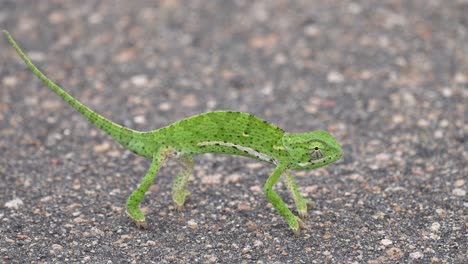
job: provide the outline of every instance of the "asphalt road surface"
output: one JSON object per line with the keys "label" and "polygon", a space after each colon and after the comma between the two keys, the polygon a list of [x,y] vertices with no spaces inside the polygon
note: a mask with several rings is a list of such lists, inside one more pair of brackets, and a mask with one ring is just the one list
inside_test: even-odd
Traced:
{"label": "asphalt road surface", "polygon": [[[290,132],[325,129],[342,143],[345,153],[341,160],[324,168],[295,174],[301,193],[316,202],[306,223],[311,227],[296,238],[262,193],[262,187],[273,167],[248,158],[208,154],[196,157],[194,175],[189,182],[191,194],[184,211],[178,212],[172,204],[170,189],[177,168],[170,164],[162,169],[143,202],[149,227],[146,231],[135,228],[124,213],[125,201],[149,168],[149,161],[125,150],[91,124],[44,86],[25,66],[2,35],[0,39],[0,263],[438,263],[467,263],[468,155],[466,149],[468,82],[468,2],[464,0],[323,1],[319,0],[209,1],[111,1],[107,0],[53,1],[0,0],[0,28],[9,30],[30,57],[52,79],[94,110],[120,124],[139,130],[152,130],[202,112],[225,109],[249,112]],[[278,183],[275,188],[297,214],[284,184]]]}

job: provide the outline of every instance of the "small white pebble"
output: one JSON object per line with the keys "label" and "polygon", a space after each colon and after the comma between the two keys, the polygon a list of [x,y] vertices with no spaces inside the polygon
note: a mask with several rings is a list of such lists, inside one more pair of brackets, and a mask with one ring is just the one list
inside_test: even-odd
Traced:
{"label": "small white pebble", "polygon": [[210,99],[208,99],[206,103],[207,108],[210,109],[214,109],[217,105],[217,104],[216,100]]}
{"label": "small white pebble", "polygon": [[88,18],[88,21],[89,23],[94,25],[99,24],[102,22],[103,18],[103,16],[102,15],[98,13],[93,13],[95,14],[91,14]]}
{"label": "small white pebble", "polygon": [[442,91],[442,95],[445,97],[451,97],[452,95],[452,91],[449,87],[445,87]]}
{"label": "small white pebble", "polygon": [[347,8],[349,13],[354,14],[352,15],[356,15],[358,14],[362,11],[362,7],[358,4],[353,2],[351,2],[348,6]]}
{"label": "small white pebble", "polygon": [[460,72],[454,75],[456,76],[454,78],[457,83],[464,83],[468,82],[468,78],[466,74],[465,76],[464,74]]}
{"label": "small white pebble", "polygon": [[438,139],[442,139],[444,136],[444,134],[442,130],[436,130],[434,133],[434,138]]}
{"label": "small white pebble", "polygon": [[18,210],[20,207],[24,205],[23,201],[21,199],[17,198],[14,199],[5,203],[5,207],[9,208],[10,209]]}
{"label": "small white pebble", "polygon": [[424,256],[424,254],[418,251],[414,252],[413,252],[409,254],[410,258],[413,259],[422,259]]}
{"label": "small white pebble", "polygon": [[3,85],[7,86],[12,87],[16,86],[17,82],[17,78],[14,76],[7,76],[3,78]]}
{"label": "small white pebble", "polygon": [[229,175],[229,176],[225,178],[227,179],[225,179],[224,184],[235,183],[233,184],[238,183],[239,183],[241,179],[241,175],[236,173],[236,174]]}
{"label": "small white pebble", "polygon": [[444,218],[445,218],[447,214],[445,210],[443,209],[438,208],[438,209],[435,210],[439,217]]}
{"label": "small white pebble", "polygon": [[465,180],[460,179],[460,180],[455,181],[454,186],[458,188],[464,186],[465,184]]}
{"label": "small white pebble", "polygon": [[452,190],[452,194],[458,196],[464,196],[466,195],[466,191],[464,189],[458,188],[456,188]]}
{"label": "small white pebble", "polygon": [[435,222],[431,224],[430,230],[434,232],[438,232],[440,228],[440,223],[436,222]]}
{"label": "small white pebble", "polygon": [[93,149],[94,149],[94,151],[98,153],[102,153],[107,151],[109,150],[111,146],[109,142],[104,142],[104,143],[97,145],[95,145]]}
{"label": "small white pebble", "polygon": [[320,30],[317,26],[313,25],[309,25],[304,28],[304,33],[305,35],[310,37],[314,37],[320,34]]}
{"label": "small white pebble", "polygon": [[131,80],[132,84],[138,87],[141,87],[147,84],[148,83],[148,79],[146,75],[136,75],[132,77],[131,76]]}
{"label": "small white pebble", "polygon": [[220,174],[214,174],[216,175],[211,175],[203,176],[201,179],[201,183],[207,185],[216,185],[221,183],[222,175]]}
{"label": "small white pebble", "polygon": [[421,119],[417,121],[417,125],[420,127],[425,128],[429,126],[430,125],[429,121],[425,120],[426,119]]}
{"label": "small white pebble", "polygon": [[446,119],[442,119],[444,120],[441,120],[439,124],[441,126],[439,127],[445,128],[449,126],[450,124],[450,122]]}
{"label": "small white pebble", "polygon": [[62,246],[58,244],[52,244],[51,248],[52,248],[53,253],[57,253],[62,251],[63,250],[63,246]]}
{"label": "small white pebble", "polygon": [[398,124],[399,124],[405,121],[405,117],[404,116],[400,114],[397,114],[393,116],[392,119],[393,123]]}
{"label": "small white pebble", "polygon": [[263,245],[263,242],[259,240],[255,240],[253,246],[255,247],[259,247]]}
{"label": "small white pebble", "polygon": [[344,78],[342,74],[336,71],[332,71],[328,73],[327,77],[327,81],[330,83],[342,83],[344,80]]}
{"label": "small white pebble", "polygon": [[386,153],[380,153],[375,156],[375,157],[377,161],[386,161],[390,160],[391,156],[390,154]]}
{"label": "small white pebble", "polygon": [[156,242],[151,240],[150,240],[146,242],[146,245],[149,246],[155,246],[156,244]]}
{"label": "small white pebble", "polygon": [[146,119],[145,116],[141,115],[136,116],[134,118],[134,122],[137,124],[144,124],[146,123]]}
{"label": "small white pebble", "polygon": [[188,94],[183,97],[181,102],[182,106],[187,107],[196,107],[198,105],[198,101],[197,97],[193,94]]}
{"label": "small white pebble", "polygon": [[188,221],[187,224],[189,227],[190,228],[193,230],[197,229],[198,228],[198,224],[193,220],[192,219]]}
{"label": "small white pebble", "polygon": [[41,197],[40,202],[45,203],[49,202],[53,200],[52,196],[46,196],[42,198]]}
{"label": "small white pebble", "polygon": [[287,57],[282,53],[278,53],[280,54],[276,54],[274,58],[274,63],[278,65],[282,65],[286,63],[287,61]]}
{"label": "small white pebble", "polygon": [[159,105],[159,110],[163,111],[164,112],[169,111],[172,107],[172,105],[168,102],[164,102]]}
{"label": "small white pebble", "polygon": [[254,163],[247,163],[247,165],[246,166],[251,169],[258,169],[264,166],[262,163],[256,162]]}
{"label": "small white pebble", "polygon": [[393,242],[391,240],[387,239],[382,239],[381,242],[382,245],[387,246],[392,244]]}
{"label": "small white pebble", "polygon": [[253,185],[255,186],[250,187],[250,191],[254,192],[255,193],[261,193],[262,191],[262,187],[258,185]]}

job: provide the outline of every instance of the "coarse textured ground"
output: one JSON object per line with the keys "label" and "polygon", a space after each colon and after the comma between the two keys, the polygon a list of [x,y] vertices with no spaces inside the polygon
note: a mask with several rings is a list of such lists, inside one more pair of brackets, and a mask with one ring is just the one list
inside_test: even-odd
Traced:
{"label": "coarse textured ground", "polygon": [[[169,165],[163,169],[144,201],[149,230],[137,230],[124,214],[125,200],[146,172],[150,162],[128,152],[90,124],[37,80],[19,59],[4,37],[0,37],[0,263],[464,263],[467,259],[467,196],[466,105],[468,101],[468,0],[389,0],[323,1],[319,0],[209,1],[112,1],[108,0],[54,1],[0,0],[0,28],[9,30],[31,57],[48,76],[93,109],[116,122],[140,130],[151,130],[201,112],[223,109],[246,111],[274,123],[292,133],[318,129],[329,130],[343,145],[346,154],[341,161],[321,169],[295,174],[302,193],[315,201],[307,222],[311,228],[297,238],[262,195],[262,186],[273,167],[246,158],[217,155],[197,156],[194,176],[190,182],[191,196],[184,211],[177,212],[171,202],[170,189],[175,167]],[[292,205],[282,183],[276,189]]]}

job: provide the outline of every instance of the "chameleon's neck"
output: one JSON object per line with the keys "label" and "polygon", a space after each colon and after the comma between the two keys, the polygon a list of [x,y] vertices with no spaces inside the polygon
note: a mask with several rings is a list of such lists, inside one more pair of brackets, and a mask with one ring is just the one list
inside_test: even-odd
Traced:
{"label": "chameleon's neck", "polygon": [[45,76],[31,61],[24,53],[8,32],[4,31],[9,41],[23,60],[36,76],[41,80],[52,90],[61,97],[91,122],[121,144],[132,151],[136,152],[137,154],[141,154],[140,148],[134,144],[142,138],[142,133],[122,126],[111,121],[96,113],[73,97],[52,81]]}

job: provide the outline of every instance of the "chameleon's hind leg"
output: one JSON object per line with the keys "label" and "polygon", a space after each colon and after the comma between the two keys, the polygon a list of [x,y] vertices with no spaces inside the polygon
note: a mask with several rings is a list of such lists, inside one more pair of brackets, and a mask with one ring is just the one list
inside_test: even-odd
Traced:
{"label": "chameleon's hind leg", "polygon": [[132,218],[138,227],[147,228],[145,221],[145,217],[143,213],[139,208],[139,205],[143,198],[145,193],[153,182],[159,169],[162,165],[166,158],[165,151],[159,150],[154,156],[150,167],[145,176],[141,182],[136,190],[131,194],[127,200],[126,208],[126,212],[129,217]]}
{"label": "chameleon's hind leg", "polygon": [[312,206],[313,202],[310,200],[302,197],[294,180],[290,172],[289,171],[285,171],[282,175],[287,187],[287,189],[291,195],[295,203],[299,215],[302,219],[306,219],[307,217],[307,212],[308,206]]}
{"label": "chameleon's hind leg", "polygon": [[193,170],[194,162],[192,157],[187,155],[183,155],[177,159],[177,166],[179,166],[179,172],[173,182],[172,191],[172,198],[175,203],[177,210],[182,210],[187,196],[191,193],[187,190],[187,185],[189,180],[190,174],[191,176]]}
{"label": "chameleon's hind leg", "polygon": [[263,189],[266,196],[273,206],[282,216],[286,220],[293,231],[297,236],[300,232],[300,228],[304,229],[308,228],[300,218],[292,213],[290,209],[286,205],[279,195],[273,190],[273,186],[279,179],[281,175],[284,171],[286,166],[284,165],[279,165],[275,170],[269,177],[266,182]]}

